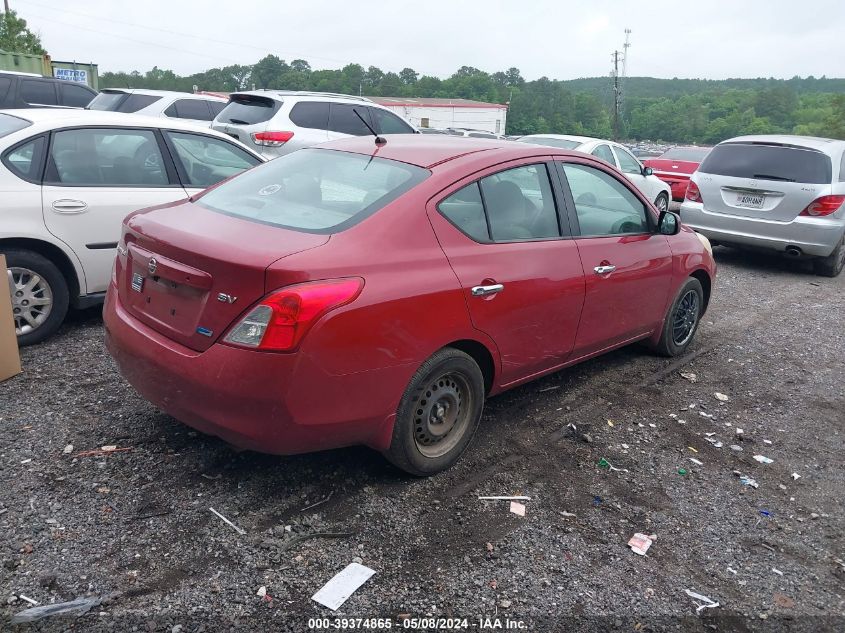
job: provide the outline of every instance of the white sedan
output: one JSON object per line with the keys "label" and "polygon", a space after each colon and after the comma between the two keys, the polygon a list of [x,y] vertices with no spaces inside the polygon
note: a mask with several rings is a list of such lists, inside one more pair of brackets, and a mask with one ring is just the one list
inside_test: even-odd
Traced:
{"label": "white sedan", "polygon": [[61,324],[69,307],[88,307],[102,301],[108,285],[123,220],[129,213],[147,207],[181,200],[265,160],[227,135],[179,121],[112,112],[46,108],[0,111],[0,252],[6,256],[16,331],[21,346],[37,342],[53,334]]}
{"label": "white sedan", "polygon": [[644,166],[629,150],[620,144],[612,141],[581,136],[550,134],[525,135],[517,140],[521,142],[574,150],[590,154],[604,161],[620,170],[643,194],[653,201],[659,211],[667,211],[671,195],[671,189],[666,183],[653,174],[652,169]]}

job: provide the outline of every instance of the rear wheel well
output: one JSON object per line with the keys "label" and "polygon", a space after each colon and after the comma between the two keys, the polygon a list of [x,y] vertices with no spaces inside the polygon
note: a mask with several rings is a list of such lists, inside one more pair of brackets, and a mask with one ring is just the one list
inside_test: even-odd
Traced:
{"label": "rear wheel well", "polygon": [[704,304],[702,312],[706,311],[709,304],[712,286],[712,282],[708,274],[703,270],[697,270],[692,272],[690,276],[698,280],[701,284],[704,295]]}
{"label": "rear wheel well", "polygon": [[37,253],[50,260],[59,270],[67,282],[70,295],[71,304],[74,304],[76,299],[80,294],[80,283],[73,265],[69,258],[61,249],[54,245],[40,240],[23,238],[0,239],[0,252],[10,249],[27,250]]}
{"label": "rear wheel well", "polygon": [[479,342],[474,340],[460,340],[451,343],[446,346],[459,350],[469,355],[478,365],[481,370],[484,377],[485,393],[489,393],[492,387],[495,374],[495,366],[493,358],[490,352],[486,346]]}

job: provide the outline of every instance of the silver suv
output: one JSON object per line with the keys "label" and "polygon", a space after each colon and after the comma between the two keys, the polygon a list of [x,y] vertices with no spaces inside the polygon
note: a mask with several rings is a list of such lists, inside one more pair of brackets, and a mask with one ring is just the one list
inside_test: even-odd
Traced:
{"label": "silver suv", "polygon": [[786,135],[760,135],[733,138],[718,144],[704,160],[691,178],[681,210],[682,222],[714,241],[730,245],[758,247],[782,252],[793,258],[812,257],[815,273],[835,278],[845,266],[845,141]]}
{"label": "silver suv", "polygon": [[372,133],[357,115],[359,113],[378,134],[405,134],[418,133],[415,128],[389,110],[365,98],[332,93],[259,90],[231,94],[227,105],[212,122],[212,128],[230,135],[270,159],[289,153],[298,149],[349,136],[364,136]]}

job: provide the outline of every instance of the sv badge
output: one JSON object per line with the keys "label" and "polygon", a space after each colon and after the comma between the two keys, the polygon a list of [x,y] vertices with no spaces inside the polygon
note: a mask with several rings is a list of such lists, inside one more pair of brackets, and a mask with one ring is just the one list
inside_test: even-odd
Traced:
{"label": "sv badge", "polygon": [[233,304],[237,301],[237,297],[222,292],[217,294],[217,301],[224,303]]}

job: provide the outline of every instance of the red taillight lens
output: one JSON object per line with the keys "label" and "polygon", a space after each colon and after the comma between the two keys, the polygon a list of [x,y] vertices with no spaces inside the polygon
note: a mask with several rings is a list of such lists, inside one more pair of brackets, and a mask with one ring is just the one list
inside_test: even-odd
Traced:
{"label": "red taillight lens", "polygon": [[251,134],[253,141],[257,144],[263,146],[280,146],[290,140],[294,135],[294,133],[289,131],[266,131]]}
{"label": "red taillight lens", "polygon": [[845,196],[841,195],[829,195],[818,198],[814,201],[803,210],[800,214],[802,216],[820,217],[830,215],[836,212],[842,205],[845,200]]}
{"label": "red taillight lens", "polygon": [[364,283],[362,278],[348,278],[304,283],[281,289],[269,295],[258,304],[230,330],[224,339],[226,343],[253,349],[276,351],[290,351],[297,347],[305,334],[316,321],[328,312],[353,301],[361,293]]}
{"label": "red taillight lens", "polygon": [[689,201],[696,202],[702,202],[702,199],[700,191],[697,185],[694,181],[690,180],[687,186],[685,194],[685,199]]}

